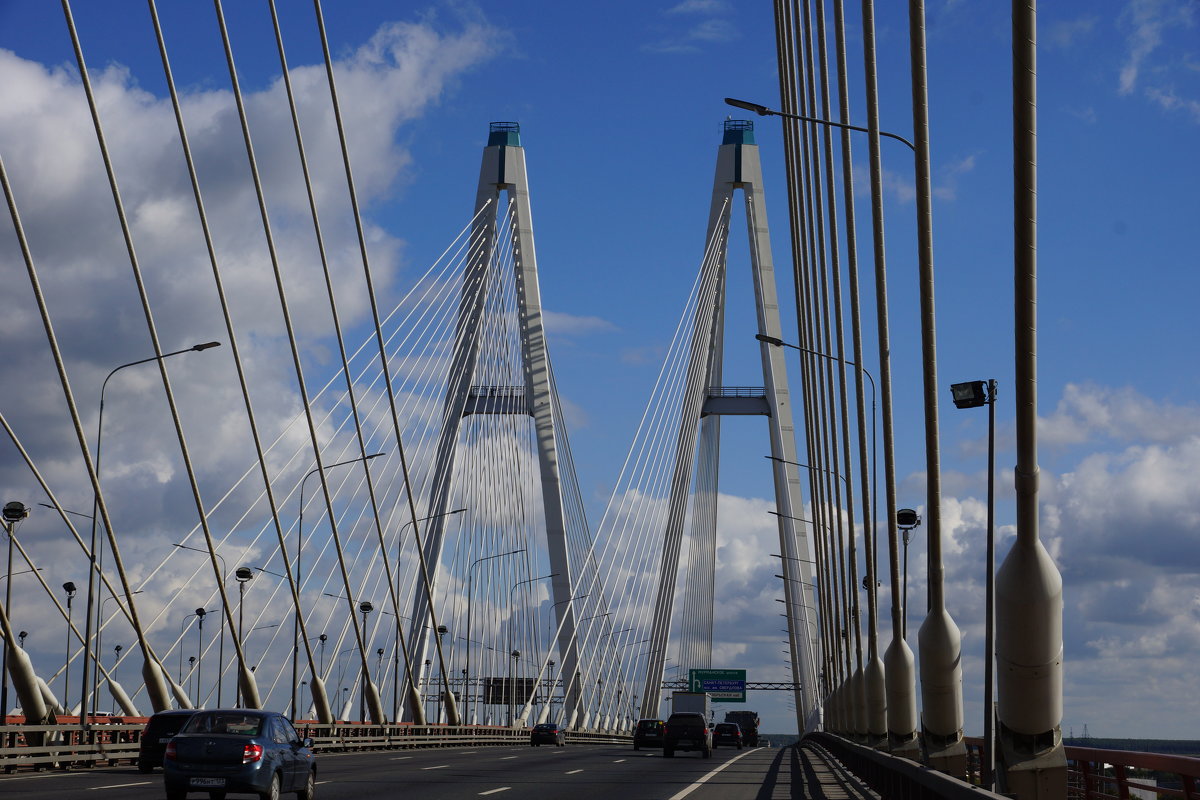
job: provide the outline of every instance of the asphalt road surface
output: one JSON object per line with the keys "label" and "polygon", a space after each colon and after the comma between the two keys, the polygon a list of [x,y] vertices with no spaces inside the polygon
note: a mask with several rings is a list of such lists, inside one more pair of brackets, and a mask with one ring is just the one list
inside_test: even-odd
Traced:
{"label": "asphalt road surface", "polygon": [[[791,748],[717,749],[709,760],[687,752],[666,760],[658,749],[634,751],[629,746],[569,744],[565,747],[512,746],[317,754],[319,800],[384,800],[395,797],[441,800],[484,797],[497,799],[580,800],[767,800],[802,796],[791,785],[791,772],[800,770]],[[165,798],[161,770],[143,776],[133,766],[64,772],[18,773],[0,777],[0,798],[19,797],[23,800],[58,800],[62,798],[87,798],[91,800],[132,800]],[[206,799],[206,792],[193,792],[188,797]]]}

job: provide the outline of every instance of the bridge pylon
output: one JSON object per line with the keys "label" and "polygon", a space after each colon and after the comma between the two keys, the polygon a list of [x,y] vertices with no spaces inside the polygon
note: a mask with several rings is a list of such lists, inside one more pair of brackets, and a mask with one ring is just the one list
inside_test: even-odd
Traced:
{"label": "bridge pylon", "polygon": [[[453,351],[436,450],[425,545],[426,562],[438,566],[444,543],[457,447],[464,419],[474,414],[518,414],[531,416],[536,440],[547,550],[552,573],[549,577],[564,690],[563,723],[573,728],[580,712],[581,680],[572,589],[575,583],[569,558],[556,418],[560,414],[553,392],[541,302],[528,182],[518,123],[497,121],[490,126],[488,143],[483,152],[471,239],[472,248],[463,282]],[[498,237],[497,223],[502,193],[512,205],[512,243],[518,329],[523,386],[481,386],[475,385],[486,307]],[[419,583],[414,596],[409,648],[415,673],[425,665],[433,631],[421,626],[429,617],[430,595]],[[530,705],[523,701],[522,723]],[[454,701],[447,691],[447,705]]]}
{"label": "bridge pylon", "polygon": [[[782,336],[760,161],[752,121],[727,120],[718,152],[706,239],[717,269],[714,308],[698,304],[692,331],[691,361],[688,368],[689,387],[684,397],[673,472],[654,620],[652,624],[647,675],[641,705],[644,715],[653,716],[659,705],[686,516],[685,507],[696,474],[691,536],[692,547],[714,548],[721,415],[762,415],[767,417],[789,636],[789,655],[797,686],[795,693],[798,728],[806,732],[818,728],[821,716],[816,664],[819,650],[812,554],[807,531],[799,524],[802,503],[791,399],[782,349],[760,341],[763,388],[730,390],[722,386],[727,235],[735,191],[743,192],[759,333],[777,340]],[[699,662],[711,658],[711,625],[707,652],[688,656]],[[704,559],[708,570],[714,569],[715,558]],[[695,583],[712,587],[712,580],[703,578]],[[685,666],[708,667],[709,663],[693,663]]]}

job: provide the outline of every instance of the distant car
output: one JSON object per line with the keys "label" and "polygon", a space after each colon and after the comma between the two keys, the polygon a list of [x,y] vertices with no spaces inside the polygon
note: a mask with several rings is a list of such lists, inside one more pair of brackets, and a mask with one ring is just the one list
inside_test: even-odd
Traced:
{"label": "distant car", "polygon": [[637,722],[633,737],[633,749],[637,750],[643,747],[650,747],[661,748],[663,744],[663,731],[665,727],[665,721],[658,719],[642,719]]}
{"label": "distant car", "polygon": [[676,750],[685,750],[698,751],[704,759],[712,756],[712,732],[702,714],[695,712],[681,712],[672,714],[665,723],[663,743],[663,757],[673,757]]}
{"label": "distant car", "polygon": [[561,726],[556,723],[541,723],[534,726],[530,735],[530,742],[531,746],[539,746],[544,743],[559,746],[565,746],[565,731]]}
{"label": "distant car", "polygon": [[190,792],[207,792],[211,798],[223,798],[226,793],[255,793],[265,800],[277,800],[284,792],[295,792],[301,800],[313,800],[315,793],[316,767],[311,738],[301,738],[287,718],[276,712],[241,709],[197,710],[166,747],[163,762],[165,789],[168,800],[182,800]]}
{"label": "distant car", "polygon": [[140,737],[137,764],[139,771],[143,773],[150,773],[156,768],[162,766],[164,753],[168,743],[180,730],[196,711],[189,709],[158,712],[150,718]]}
{"label": "distant car", "polygon": [[737,749],[742,749],[744,745],[742,732],[740,726],[735,723],[718,723],[713,730],[713,735],[712,740],[714,749],[722,744],[736,746]]}

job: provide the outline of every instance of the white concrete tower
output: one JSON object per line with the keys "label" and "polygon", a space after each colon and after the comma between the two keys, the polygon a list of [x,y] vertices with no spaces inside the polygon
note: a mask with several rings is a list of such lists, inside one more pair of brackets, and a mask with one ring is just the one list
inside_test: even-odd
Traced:
{"label": "white concrete tower", "polygon": [[[564,722],[572,725],[579,709],[578,653],[572,598],[573,581],[568,554],[555,419],[560,411],[555,407],[551,387],[524,152],[517,122],[492,122],[488,142],[483,153],[476,202],[471,257],[464,277],[454,349],[435,460],[436,468],[430,500],[425,545],[435,584],[443,542],[457,444],[463,419],[470,414],[513,413],[513,397],[506,395],[502,402],[473,386],[490,265],[496,238],[497,211],[503,192],[514,206],[513,250],[524,383],[524,412],[532,417],[536,438],[551,579],[552,601],[559,633],[557,641],[564,684]],[[429,598],[419,584],[414,598],[409,652],[414,672],[423,668],[431,634],[420,621],[429,619]]]}
{"label": "white concrete tower", "polygon": [[[684,409],[699,400],[700,419],[683,417],[677,449],[680,459],[673,476],[658,593],[651,638],[647,679],[641,707],[645,716],[653,716],[659,706],[678,570],[678,562],[686,515],[675,511],[684,508],[692,483],[693,466],[717,473],[721,415],[766,415],[772,461],[789,630],[789,652],[794,676],[800,685],[795,692],[799,730],[815,730],[820,720],[816,662],[818,647],[811,551],[807,530],[797,524],[802,506],[791,399],[782,348],[760,343],[763,379],[763,393],[725,391],[722,386],[726,238],[720,242],[716,309],[697,309],[689,374],[699,370],[705,378],[694,385],[703,398],[684,397]],[[712,241],[715,230],[728,228],[735,190],[743,191],[759,333],[779,340],[782,334],[758,148],[751,121],[728,120],[718,152],[706,242]],[[715,546],[715,531],[697,531],[693,522],[692,540]],[[716,513],[692,515],[715,526]],[[716,504],[715,477],[711,497],[696,500]]]}

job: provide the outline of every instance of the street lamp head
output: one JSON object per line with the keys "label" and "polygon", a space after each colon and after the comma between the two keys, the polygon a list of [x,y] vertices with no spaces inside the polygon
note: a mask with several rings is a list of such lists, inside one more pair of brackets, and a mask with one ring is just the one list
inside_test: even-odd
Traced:
{"label": "street lamp head", "polygon": [[28,635],[27,631],[21,630],[18,635],[22,648],[25,639]]}
{"label": "street lamp head", "polygon": [[552,660],[548,662],[548,665],[551,669],[552,668],[555,666],[556,662]]}
{"label": "street lamp head", "polygon": [[197,608],[194,613],[197,617],[203,618],[207,613],[205,609],[201,608]]}
{"label": "street lamp head", "polygon": [[194,345],[190,350],[197,352],[221,346],[221,342],[217,341],[213,341]]}
{"label": "street lamp head", "polygon": [[439,636],[443,636],[448,633],[448,627],[445,625],[438,625],[436,629]]}
{"label": "street lamp head", "polygon": [[319,641],[323,644],[327,641],[328,637],[327,634],[323,633],[317,637]]}
{"label": "street lamp head", "polygon": [[896,512],[896,519],[897,525],[901,528],[910,529],[919,526],[921,522],[921,516],[913,509],[904,508],[900,509]]}
{"label": "street lamp head", "polygon": [[951,390],[953,402],[957,408],[973,408],[985,405],[988,401],[987,393],[985,387],[985,381],[972,381],[963,383],[951,384]]}
{"label": "street lamp head", "polygon": [[253,579],[254,577],[254,572],[250,567],[242,566],[235,569],[235,577],[238,582],[244,583]]}
{"label": "street lamp head", "polygon": [[783,340],[777,337],[773,337],[765,334],[760,333],[755,335],[756,340],[773,346],[780,347],[785,346]]}
{"label": "street lamp head", "polygon": [[384,648],[381,647],[377,649],[377,655],[382,656],[384,653]]}
{"label": "street lamp head", "polygon": [[359,609],[361,613],[366,614],[370,613],[373,609],[373,604],[369,601],[361,601],[359,604]]}
{"label": "street lamp head", "polygon": [[519,659],[521,654],[519,650],[513,650],[511,654],[511,656],[515,659]]}
{"label": "street lamp head", "polygon": [[29,510],[24,504],[19,501],[10,501],[4,505],[2,513],[4,520],[10,523],[14,523],[23,519],[29,516]]}
{"label": "street lamp head", "polygon": [[63,584],[63,588],[67,593],[69,598],[73,598],[75,596],[77,589],[76,585],[73,582],[69,581]]}
{"label": "street lamp head", "polygon": [[761,116],[766,116],[772,113],[771,109],[763,105],[757,104],[750,102],[727,97],[723,100],[727,105],[751,111]]}
{"label": "street lamp head", "polygon": [[119,656],[119,653],[123,650],[123,646],[119,644],[118,644],[114,646],[114,650]]}

